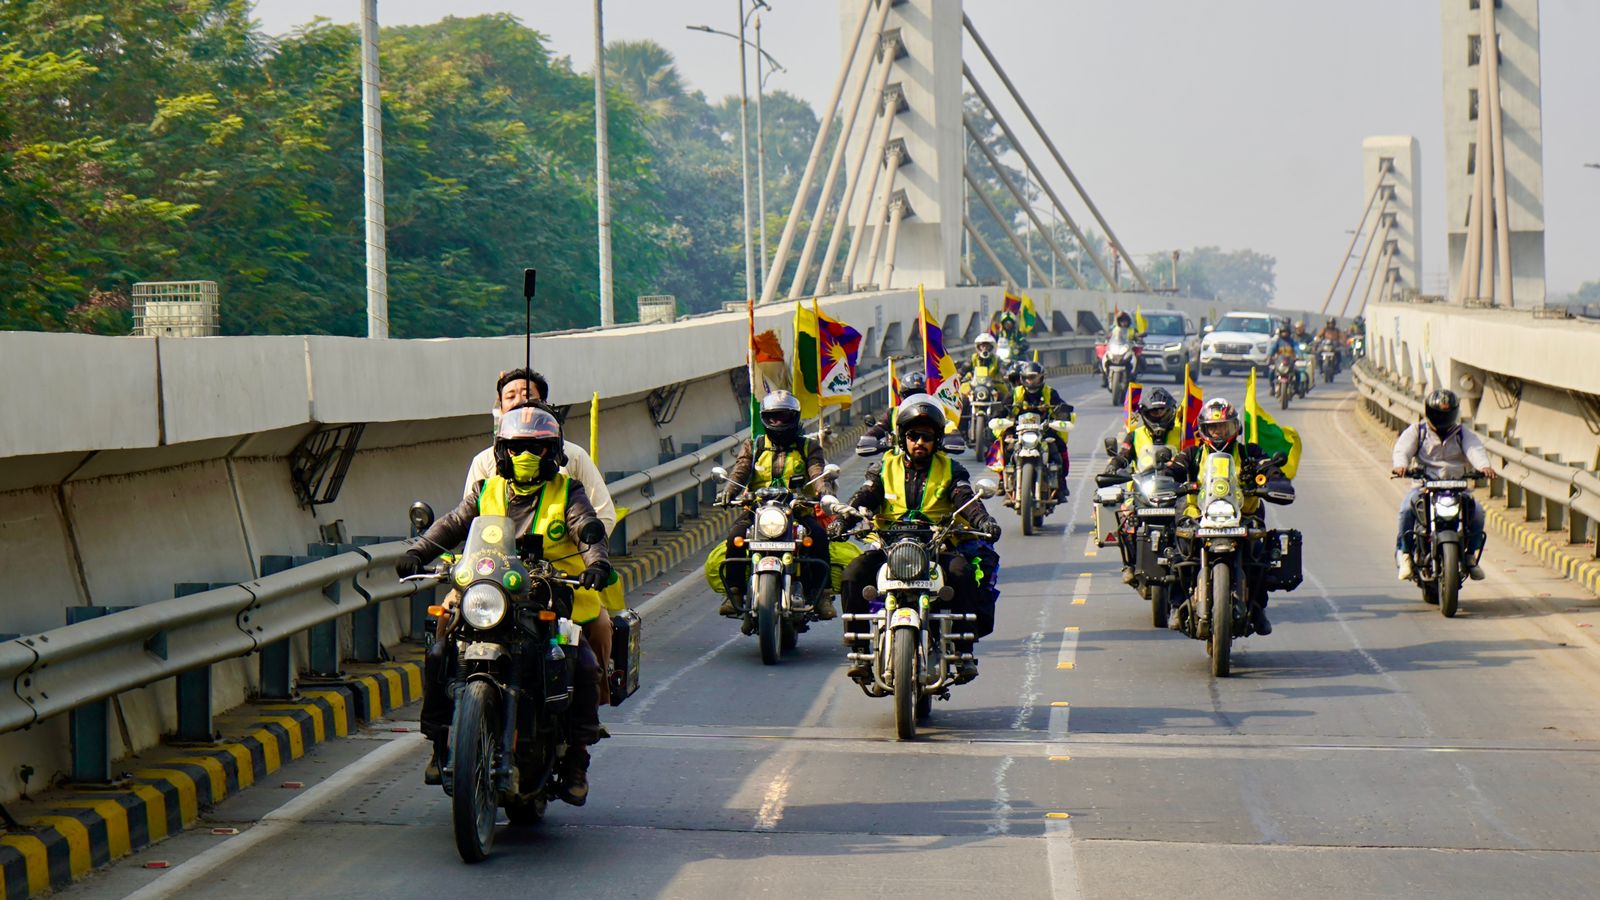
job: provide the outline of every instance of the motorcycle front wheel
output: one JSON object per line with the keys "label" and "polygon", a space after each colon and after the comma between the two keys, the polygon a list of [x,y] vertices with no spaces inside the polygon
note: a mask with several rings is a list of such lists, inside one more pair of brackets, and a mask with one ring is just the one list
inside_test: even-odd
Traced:
{"label": "motorcycle front wheel", "polygon": [[1037,476],[1036,464],[1025,463],[1019,468],[1017,485],[1018,509],[1022,519],[1023,532],[1026,537],[1035,533],[1034,507],[1035,503],[1035,483]]}
{"label": "motorcycle front wheel", "polygon": [[766,665],[775,665],[779,660],[781,649],[779,602],[781,598],[781,583],[776,573],[763,573],[757,576],[756,601],[757,632],[762,662]]}
{"label": "motorcycle front wheel", "polygon": [[495,736],[498,732],[496,699],[493,688],[482,680],[468,683],[458,701],[457,726],[452,736],[453,786],[451,797],[453,829],[458,852],[465,863],[476,863],[485,860],[492,849],[496,822],[497,799],[493,781]]}
{"label": "motorcycle front wheel", "polygon": [[1127,375],[1125,371],[1119,370],[1112,380],[1111,392],[1114,403],[1119,406],[1125,403],[1128,387]]}
{"label": "motorcycle front wheel", "polygon": [[1232,619],[1233,607],[1231,592],[1231,571],[1227,565],[1215,565],[1210,573],[1211,606],[1210,666],[1214,677],[1226,677],[1230,675],[1231,661],[1231,648],[1233,625]]}
{"label": "motorcycle front wheel", "polygon": [[917,726],[916,708],[920,693],[920,684],[916,673],[917,653],[917,634],[913,629],[902,627],[891,635],[891,670],[893,677],[895,715],[897,736],[902,740],[915,739]]}
{"label": "motorcycle front wheel", "polygon": [[985,458],[989,443],[986,437],[988,430],[988,421],[986,417],[980,414],[973,417],[973,450],[975,457],[981,461]]}
{"label": "motorcycle front wheel", "polygon": [[1445,543],[1440,546],[1437,589],[1440,611],[1447,618],[1454,617],[1458,610],[1461,566],[1460,555],[1460,544]]}
{"label": "motorcycle front wheel", "polygon": [[1281,406],[1281,409],[1286,410],[1290,402],[1292,390],[1287,384],[1278,392]]}

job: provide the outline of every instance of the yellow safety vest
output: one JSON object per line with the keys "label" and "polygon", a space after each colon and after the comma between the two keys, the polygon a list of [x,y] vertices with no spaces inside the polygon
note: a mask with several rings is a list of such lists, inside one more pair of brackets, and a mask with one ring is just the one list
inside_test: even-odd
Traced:
{"label": "yellow safety vest", "polygon": [[[1038,407],[1047,413],[1054,409],[1056,405],[1056,400],[1053,390],[1048,384],[1042,388]],[[1013,409],[1027,405],[1033,405],[1025,398],[1026,388],[1018,386],[1013,393]]]}
{"label": "yellow safety vest", "polygon": [[[570,577],[576,577],[586,569],[580,546],[565,522],[571,481],[566,475],[558,474],[539,488],[540,494],[529,534],[539,534],[543,540],[543,555],[557,570]],[[485,480],[478,502],[479,515],[506,516],[511,486],[505,477],[495,475]],[[575,588],[572,621],[583,624],[600,616],[601,598],[600,592]]]}
{"label": "yellow safety vest", "polygon": [[[799,447],[788,451],[776,449],[763,435],[757,438],[756,453],[749,489],[754,490],[771,486],[788,487],[804,482],[807,471],[807,460],[810,449],[810,442],[803,439]],[[781,484],[775,476],[778,472],[777,459],[782,456]]]}
{"label": "yellow safety vest", "polygon": [[1155,441],[1147,426],[1141,425],[1133,430],[1133,443],[1136,470],[1142,471],[1154,465],[1154,450],[1160,446],[1170,447],[1176,457],[1181,445],[1181,429],[1176,427],[1169,429],[1164,442],[1158,445]]}
{"label": "yellow safety vest", "polygon": [[979,358],[973,357],[971,376],[974,383],[980,383],[990,380],[999,376],[1001,371],[999,357],[991,357],[992,363],[988,365],[983,364]]}
{"label": "yellow safety vest", "polygon": [[[1243,443],[1236,440],[1231,451],[1235,470],[1238,474],[1238,487],[1241,493],[1240,506],[1242,514],[1252,517],[1261,509],[1262,499],[1246,492],[1246,486],[1243,474]],[[1196,518],[1199,514],[1199,503],[1211,501],[1212,497],[1196,494],[1190,496],[1186,505],[1186,515]],[[1205,477],[1206,459],[1218,451],[1206,450],[1200,457],[1199,471],[1195,475],[1195,479],[1204,485]]]}
{"label": "yellow safety vest", "polygon": [[[943,452],[935,452],[924,485],[917,514],[929,522],[941,523],[950,516],[955,508],[950,496],[953,485],[951,460]],[[905,456],[900,451],[892,451],[884,457],[880,474],[884,492],[883,508],[877,520],[880,527],[905,518],[911,513],[907,500],[907,471]]]}

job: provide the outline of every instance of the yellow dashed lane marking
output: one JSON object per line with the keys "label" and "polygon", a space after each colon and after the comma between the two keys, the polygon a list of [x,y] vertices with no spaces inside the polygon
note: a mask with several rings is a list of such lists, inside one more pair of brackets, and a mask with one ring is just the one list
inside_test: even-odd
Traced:
{"label": "yellow dashed lane marking", "polygon": [[1051,761],[1070,761],[1073,757],[1064,755],[1054,755],[1047,758]]}
{"label": "yellow dashed lane marking", "polygon": [[1072,605],[1085,605],[1087,601],[1087,597],[1076,597],[1071,600]]}
{"label": "yellow dashed lane marking", "polygon": [[1070,814],[1062,812],[1045,813],[1045,817],[1051,819],[1067,819],[1071,817]]}
{"label": "yellow dashed lane marking", "polygon": [[1075,662],[1071,661],[1063,661],[1058,663],[1057,670],[1066,670],[1075,669]]}
{"label": "yellow dashed lane marking", "polygon": [[1052,707],[1059,708],[1065,708],[1070,707],[1070,703],[1067,701],[1053,701],[1051,704]]}

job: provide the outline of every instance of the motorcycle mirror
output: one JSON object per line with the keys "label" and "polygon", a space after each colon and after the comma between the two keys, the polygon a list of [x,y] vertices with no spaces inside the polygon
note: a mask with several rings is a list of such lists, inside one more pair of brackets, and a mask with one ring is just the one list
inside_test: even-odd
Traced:
{"label": "motorcycle mirror", "polygon": [[1288,460],[1287,456],[1284,452],[1280,451],[1273,455],[1272,460],[1275,466],[1281,467],[1286,464]]}
{"label": "motorcycle mirror", "polygon": [[412,537],[419,536],[429,528],[435,520],[435,515],[430,505],[424,501],[418,500],[411,505],[408,516],[412,529]]}
{"label": "motorcycle mirror", "polygon": [[964,453],[968,447],[965,440],[962,436],[955,434],[949,434],[944,436],[942,443],[942,449],[949,454],[957,454]]}
{"label": "motorcycle mirror", "polygon": [[1173,457],[1172,449],[1169,447],[1164,446],[1157,449],[1155,453],[1155,459],[1158,464],[1164,464],[1170,462]]}
{"label": "motorcycle mirror", "polygon": [[827,493],[820,498],[820,504],[827,510],[839,505],[839,501],[837,497]]}
{"label": "motorcycle mirror", "polygon": [[578,539],[583,545],[596,545],[606,540],[606,534],[604,524],[597,519],[594,519],[585,524],[579,532]]}
{"label": "motorcycle mirror", "polygon": [[1108,456],[1117,456],[1118,442],[1115,438],[1107,436],[1104,440],[1104,448]]}
{"label": "motorcycle mirror", "polygon": [[986,498],[995,496],[1000,492],[997,483],[992,479],[980,479],[976,484],[977,492],[980,497]]}
{"label": "motorcycle mirror", "polygon": [[837,464],[829,463],[824,467],[824,477],[833,477],[838,475],[841,470]]}
{"label": "motorcycle mirror", "polygon": [[869,457],[881,454],[887,450],[885,442],[870,435],[863,435],[858,441],[855,451],[858,456]]}
{"label": "motorcycle mirror", "polygon": [[711,470],[712,474],[717,477],[723,479],[727,477],[727,471],[724,467],[720,466],[714,466]]}

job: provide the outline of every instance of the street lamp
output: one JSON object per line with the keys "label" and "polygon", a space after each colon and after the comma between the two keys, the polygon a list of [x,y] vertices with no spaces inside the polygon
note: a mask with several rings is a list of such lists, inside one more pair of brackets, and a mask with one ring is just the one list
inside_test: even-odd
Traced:
{"label": "street lamp", "polygon": [[[749,12],[745,12],[745,0],[737,0],[740,22],[738,36],[728,35],[735,38],[739,44],[740,84],[740,136],[743,203],[743,223],[745,250],[745,268],[747,296],[757,289],[755,285],[756,269],[753,247],[751,240],[750,177],[748,163],[748,103],[746,46],[745,29],[751,16],[759,9],[772,9],[765,0],[754,0]],[[691,30],[725,34],[707,26],[686,26]]]}

